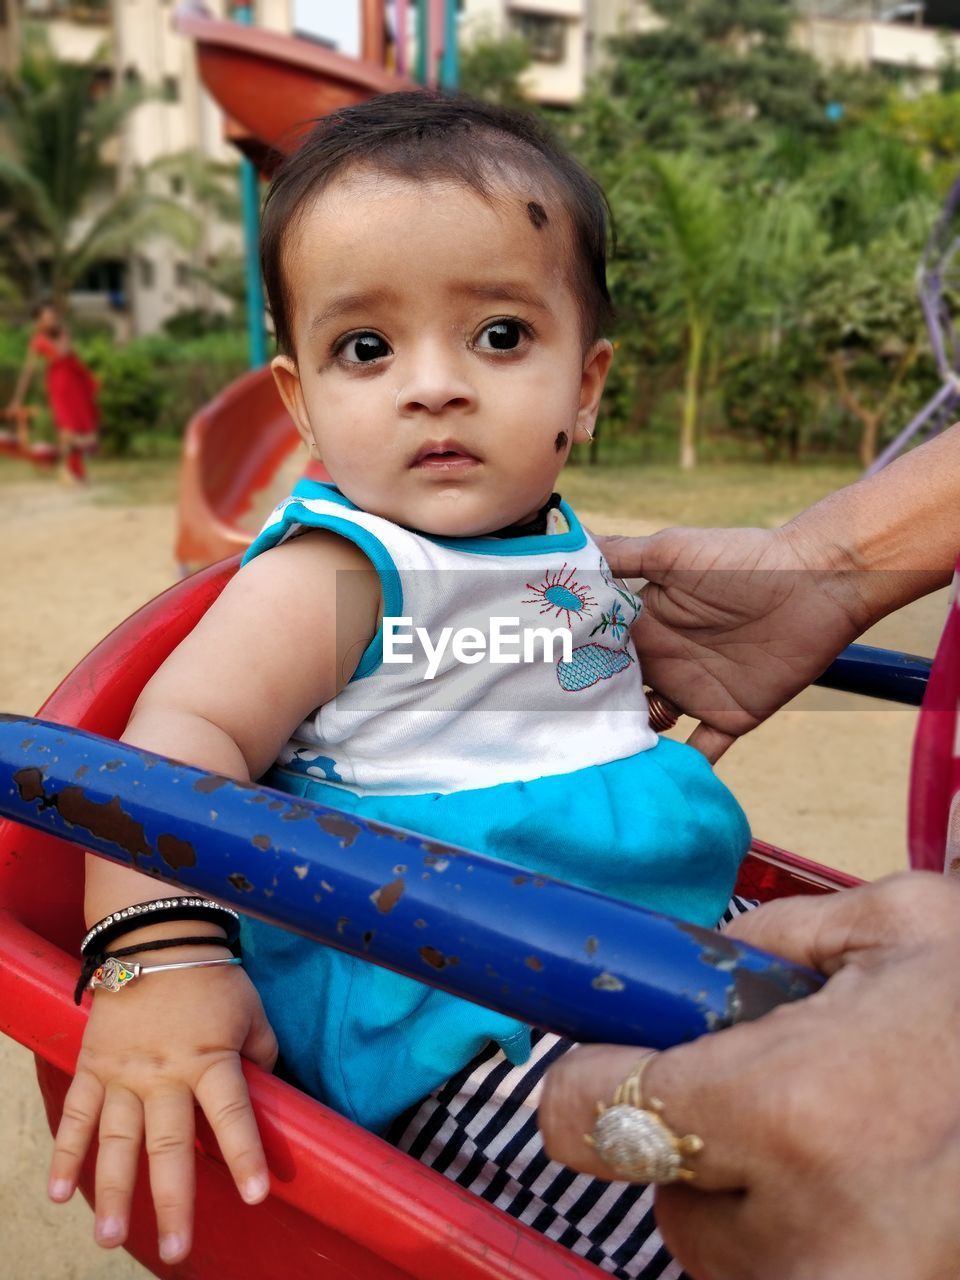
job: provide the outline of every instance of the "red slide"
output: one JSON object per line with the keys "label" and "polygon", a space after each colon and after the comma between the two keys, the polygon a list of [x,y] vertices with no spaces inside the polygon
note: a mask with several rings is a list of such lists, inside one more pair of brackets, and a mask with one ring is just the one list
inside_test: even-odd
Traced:
{"label": "red slide", "polygon": [[[415,86],[375,62],[350,58],[308,41],[207,16],[199,7],[177,12],[175,28],[194,40],[202,82],[227,115],[227,135],[265,172],[269,172],[317,117],[377,94]],[[266,368],[242,376],[196,413],[186,431],[180,485],[176,558],[186,570],[206,565],[245,548],[273,499],[281,497],[278,471],[285,460],[293,460],[299,441]],[[377,23],[365,21],[365,50],[370,56]],[[307,471],[314,478],[326,478],[326,473],[315,465]]]}

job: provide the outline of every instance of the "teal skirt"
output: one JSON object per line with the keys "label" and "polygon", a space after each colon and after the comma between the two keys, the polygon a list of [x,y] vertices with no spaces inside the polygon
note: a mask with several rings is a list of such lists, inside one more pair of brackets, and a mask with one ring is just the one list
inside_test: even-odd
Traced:
{"label": "teal skirt", "polygon": [[[375,821],[404,828],[707,927],[715,926],[727,904],[751,835],[743,811],[699,751],[663,738],[655,748],[624,759],[572,773],[454,793],[362,797],[284,765],[262,779],[266,784]],[[492,1040],[498,1043],[511,1061],[520,1064],[529,1055],[529,1029],[524,1024],[381,967],[254,920],[243,921],[244,963],[262,998],[285,1063],[303,1089],[366,1128],[377,1131],[462,1068]]]}

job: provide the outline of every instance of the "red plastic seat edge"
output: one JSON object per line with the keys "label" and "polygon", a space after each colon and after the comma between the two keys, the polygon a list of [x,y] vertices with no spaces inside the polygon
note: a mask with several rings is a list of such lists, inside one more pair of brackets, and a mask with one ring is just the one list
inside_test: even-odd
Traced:
{"label": "red plastic seat edge", "polygon": [[[596,1280],[597,1269],[438,1174],[291,1087],[247,1063],[244,1069],[273,1177],[271,1194],[349,1237],[420,1280],[454,1274],[463,1280],[500,1280],[511,1275],[530,1280]],[[7,912],[0,912],[0,1031],[27,1045],[37,1056],[72,1075],[74,1071],[86,1014],[71,1001],[77,963],[67,954],[23,926]],[[27,1003],[31,1010],[27,1024],[18,1014]],[[377,1221],[371,1221],[370,1200],[378,1205]]]}

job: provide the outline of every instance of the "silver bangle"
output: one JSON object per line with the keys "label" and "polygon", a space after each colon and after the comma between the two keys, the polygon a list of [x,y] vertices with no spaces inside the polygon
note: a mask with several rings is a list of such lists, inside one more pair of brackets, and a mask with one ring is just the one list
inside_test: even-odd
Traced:
{"label": "silver bangle", "polygon": [[88,984],[89,989],[93,990],[99,988],[112,992],[117,992],[142,975],[155,972],[228,965],[241,965],[241,959],[237,957],[184,961],[145,966],[137,962],[129,963],[114,957],[109,957],[95,970]]}

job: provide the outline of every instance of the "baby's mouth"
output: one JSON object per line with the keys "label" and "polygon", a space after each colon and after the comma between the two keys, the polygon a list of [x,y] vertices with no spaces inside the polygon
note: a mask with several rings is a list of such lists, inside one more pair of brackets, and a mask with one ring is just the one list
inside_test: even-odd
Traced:
{"label": "baby's mouth", "polygon": [[415,469],[446,472],[467,470],[481,463],[479,458],[457,442],[452,440],[426,442],[417,453],[411,465]]}

